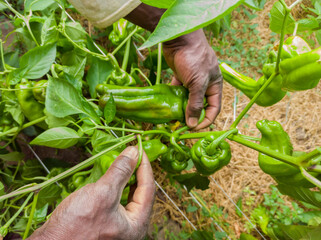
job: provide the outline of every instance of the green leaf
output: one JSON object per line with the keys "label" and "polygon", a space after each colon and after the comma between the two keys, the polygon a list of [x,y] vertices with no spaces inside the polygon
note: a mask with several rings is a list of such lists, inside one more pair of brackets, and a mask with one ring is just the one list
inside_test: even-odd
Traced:
{"label": "green leaf", "polygon": [[242,197],[240,197],[236,204],[238,208],[235,209],[236,213],[239,217],[243,217],[243,215],[241,211],[243,210],[242,199]]}
{"label": "green leaf", "polygon": [[0,11],[3,11],[7,9],[7,5],[5,5],[5,4],[0,2]]}
{"label": "green leaf", "polygon": [[256,240],[258,239],[253,236],[249,234],[243,233],[241,233],[240,238],[240,240]]}
{"label": "green leaf", "polygon": [[176,0],[176,2],[164,13],[155,30],[141,48],[145,48],[150,47],[158,43],[173,39],[177,37],[194,31],[222,18],[229,13],[243,2],[243,0],[231,0],[227,1],[223,0],[218,1],[206,0]]}
{"label": "green leaf", "polygon": [[79,137],[76,131],[70,128],[64,127],[57,127],[59,128],[55,128],[49,129],[37,136],[30,144],[44,146],[61,149],[65,149],[75,145],[78,141]]}
{"label": "green leaf", "polygon": [[266,2],[266,0],[245,0],[244,4],[249,7],[253,9],[258,11],[263,10],[263,8]]}
{"label": "green leaf", "polygon": [[111,93],[108,101],[107,101],[105,106],[104,109],[104,119],[105,117],[106,124],[108,124],[113,121],[114,118],[116,114],[116,105],[114,101],[114,99]]}
{"label": "green leaf", "polygon": [[46,74],[50,69],[51,66],[55,60],[56,54],[56,45],[54,44],[50,44],[45,46],[36,47],[32,49],[22,56],[20,60],[20,66],[19,71],[21,75],[25,78],[30,79],[36,79],[40,78]]}
{"label": "green leaf", "polygon": [[53,184],[43,189],[39,192],[38,200],[36,208],[39,209],[43,207],[47,204],[50,205],[54,203],[55,203],[55,201],[59,199],[61,195],[62,189],[58,186],[55,184]]}
{"label": "green leaf", "polygon": [[199,239],[206,240],[213,240],[215,239],[213,235],[213,232],[203,231],[194,231],[191,235],[191,239],[194,240],[201,240]]}
{"label": "green leaf", "polygon": [[56,30],[57,24],[55,18],[55,12],[53,12],[51,16],[46,19],[42,27],[41,38],[41,46],[53,43],[55,43],[58,41],[58,37],[59,35],[57,29]]}
{"label": "green leaf", "polygon": [[85,44],[87,41],[87,33],[83,28],[79,22],[67,22],[65,25],[65,31],[68,36],[75,42],[77,43],[81,43]]}
{"label": "green leaf", "polygon": [[41,223],[45,221],[47,216],[48,208],[49,204],[47,203],[42,207],[40,208],[35,211],[33,220],[37,223]]}
{"label": "green leaf", "polygon": [[33,159],[26,161],[22,168],[22,173],[21,175],[22,179],[26,179],[26,178],[30,179],[31,178],[41,176],[43,175],[43,168],[36,159]]}
{"label": "green leaf", "polygon": [[321,227],[319,226],[315,227],[296,225],[279,225],[280,230],[283,232],[286,238],[285,239],[297,240],[298,239],[304,239],[309,240],[320,239],[321,233]]}
{"label": "green leaf", "polygon": [[99,152],[112,145],[116,143],[114,142],[110,142],[108,141],[115,140],[115,137],[105,132],[100,130],[96,130],[93,135],[91,139],[91,143],[93,148],[95,152]]}
{"label": "green leaf", "polygon": [[84,114],[89,117],[98,122],[99,122],[99,118],[93,108],[86,100],[81,94],[74,86],[67,82],[62,80],[49,77],[47,91],[46,102],[45,104],[48,112],[53,115],[59,118],[63,118],[75,114]]}
{"label": "green leaf", "polygon": [[4,195],[5,193],[5,189],[4,185],[0,180],[0,196]]}
{"label": "green leaf", "polygon": [[267,234],[267,227],[270,220],[268,215],[267,210],[266,208],[260,205],[252,211],[251,215],[251,219],[253,219],[256,224],[258,224],[263,232],[263,233]]}
{"label": "green leaf", "polygon": [[163,1],[155,0],[142,0],[142,2],[148,5],[153,6],[159,8],[167,9],[168,8],[176,1],[174,0],[161,0]]}
{"label": "green leaf", "polygon": [[309,211],[298,215],[298,217],[300,220],[302,222],[308,225],[311,220],[315,218],[320,218],[321,216],[321,211]]}
{"label": "green leaf", "polygon": [[56,4],[57,3],[53,0],[26,0],[25,3],[25,9],[27,12],[31,10],[34,11],[42,11],[52,5]]}
{"label": "green leaf", "polygon": [[92,98],[96,98],[96,93],[95,89],[97,85],[103,83],[111,73],[113,69],[113,67],[110,61],[104,61],[99,59],[95,57],[93,57],[91,66],[87,73],[86,78],[87,82],[89,86],[89,91]]}
{"label": "green leaf", "polygon": [[312,191],[306,188],[298,187],[291,186],[283,184],[279,184],[277,187],[282,194],[287,195],[297,200],[305,202],[315,206],[319,208],[321,208],[321,193],[319,192]]}
{"label": "green leaf", "polygon": [[183,174],[176,176],[173,177],[176,181],[183,185],[185,185],[188,191],[189,191],[194,187],[197,189],[205,190],[209,188],[209,184],[210,182],[207,177],[204,177],[197,173],[190,173],[186,174]]}
{"label": "green leaf", "polygon": [[11,153],[4,154],[0,154],[0,159],[2,159],[4,161],[10,161],[15,162],[23,160],[24,156],[24,154],[20,152],[9,152]]}
{"label": "green leaf", "polygon": [[321,30],[317,30],[319,31],[316,31],[316,37],[319,44],[320,46],[321,44]]}
{"label": "green leaf", "polygon": [[58,118],[51,114],[45,109],[44,108],[44,112],[47,117],[46,120],[45,120],[48,125],[49,128],[64,127],[68,126],[69,124],[73,122],[73,119],[69,116],[62,118]]}
{"label": "green leaf", "polygon": [[[270,12],[271,17],[270,18],[270,28],[273,32],[277,33],[281,33],[283,22],[283,21],[285,17],[285,10],[282,4],[278,1],[273,5],[273,6]],[[286,34],[290,34],[293,33],[295,26],[295,21],[291,14],[289,14],[288,17],[287,24],[285,28],[285,32]]]}

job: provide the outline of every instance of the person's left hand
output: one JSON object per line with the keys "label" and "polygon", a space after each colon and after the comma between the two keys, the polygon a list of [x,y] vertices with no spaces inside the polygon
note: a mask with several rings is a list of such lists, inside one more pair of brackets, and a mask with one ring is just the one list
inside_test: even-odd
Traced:
{"label": "person's left hand", "polygon": [[[222,84],[222,77],[217,58],[213,50],[209,45],[202,29],[179,37],[163,44],[163,50],[165,58],[168,64],[174,72],[175,76],[171,83],[174,85],[184,85],[189,91],[189,99],[185,115],[187,125],[195,130],[198,130],[206,127],[213,123],[221,108]],[[206,109],[206,115],[204,121],[198,125],[199,118],[202,110],[204,97],[206,97],[208,105]]]}
{"label": "person's left hand", "polygon": [[120,206],[120,201],[123,190],[135,169],[138,158],[138,149],[134,147],[127,147],[117,158],[105,174],[95,183],[87,185],[72,194],[62,201],[52,214],[50,218],[42,227],[35,231],[29,239],[33,239],[58,240],[63,239],[78,240],[105,239],[136,240],[141,239],[145,236],[149,222],[154,199],[155,188],[153,174],[151,166],[145,153],[144,152],[142,161],[137,171],[137,187],[132,197],[126,207]]}

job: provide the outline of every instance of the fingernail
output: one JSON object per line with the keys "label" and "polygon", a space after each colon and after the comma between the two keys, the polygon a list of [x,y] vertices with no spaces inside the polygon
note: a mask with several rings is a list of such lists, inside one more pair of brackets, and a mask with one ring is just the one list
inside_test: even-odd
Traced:
{"label": "fingernail", "polygon": [[128,147],[120,154],[127,157],[131,159],[135,159],[138,158],[138,149],[134,147],[130,146],[132,147]]}
{"label": "fingernail", "polygon": [[193,127],[197,126],[198,122],[198,118],[194,117],[190,117],[189,120],[189,124],[192,128]]}

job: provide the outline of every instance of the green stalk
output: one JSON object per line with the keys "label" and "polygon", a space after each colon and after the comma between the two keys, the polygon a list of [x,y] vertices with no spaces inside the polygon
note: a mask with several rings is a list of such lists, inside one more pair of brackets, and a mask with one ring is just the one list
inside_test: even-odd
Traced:
{"label": "green stalk", "polygon": [[122,68],[125,72],[126,71],[128,63],[130,51],[131,42],[131,38],[129,38],[126,43],[125,52],[122,64]]}
{"label": "green stalk", "polygon": [[300,164],[297,157],[295,157],[288,155],[282,154],[273,150],[267,148],[256,143],[246,140],[243,138],[237,135],[231,135],[226,138],[228,139],[239,143],[250,148],[260,152],[269,156],[277,159],[285,163],[289,164],[298,168],[300,167]]}
{"label": "green stalk", "polygon": [[33,121],[29,122],[25,124],[22,127],[18,128],[20,127],[15,127],[5,132],[0,133],[0,137],[4,136],[9,134],[18,132],[18,131],[34,125],[43,121],[47,118],[47,116],[43,116],[45,117],[42,117]]}
{"label": "green stalk", "polygon": [[139,154],[138,161],[136,167],[137,169],[140,165],[142,160],[143,154],[142,138],[141,135],[137,135],[138,145],[139,150]]}
{"label": "green stalk", "polygon": [[138,30],[139,28],[137,25],[136,27],[123,41],[123,42],[118,45],[111,54],[114,55],[120,50],[127,41],[127,40],[133,36]]}
{"label": "green stalk", "polygon": [[143,134],[145,132],[142,130],[129,129],[125,128],[112,127],[104,126],[99,126],[94,128],[95,129],[101,129],[108,130],[123,131],[133,133],[139,134]]}
{"label": "green stalk", "polygon": [[172,134],[162,130],[148,130],[150,131],[145,131],[141,134],[144,136],[144,135],[155,134],[162,134],[167,136],[170,137],[172,136]]}
{"label": "green stalk", "polygon": [[4,58],[3,43],[1,39],[0,40],[0,47],[1,59],[4,70],[5,71],[7,71],[5,64]]}
{"label": "green stalk", "polygon": [[159,43],[158,46],[158,53],[157,68],[157,72],[156,83],[155,83],[156,85],[160,84],[161,78],[162,61],[162,43]]}
{"label": "green stalk", "polygon": [[25,232],[24,231],[23,240],[24,240],[28,237],[30,228],[31,228],[33,217],[34,219],[34,214],[36,209],[37,201],[38,203],[39,192],[37,193],[35,193],[33,201],[30,215],[28,221]]}
{"label": "green stalk", "polygon": [[217,150],[218,145],[229,136],[232,134],[234,134],[238,132],[239,131],[235,128],[233,129],[232,129],[226,132],[221,135],[216,139],[208,146],[206,148],[206,153],[211,156],[212,155],[214,155]]}
{"label": "green stalk", "polygon": [[0,229],[0,236],[2,237],[6,237],[4,236],[8,233],[8,229],[9,227],[12,223],[19,215],[25,207],[31,198],[34,193],[32,191],[28,196],[27,198],[16,213],[7,221],[5,225],[3,225]]}
{"label": "green stalk", "polygon": [[314,172],[321,173],[321,166],[319,165],[315,165],[311,166],[307,169],[310,171]]}
{"label": "green stalk", "polygon": [[[321,154],[319,150],[317,149],[316,149],[312,151],[311,152],[299,157],[298,156],[298,161],[301,163],[306,162],[315,157]],[[310,163],[313,164],[314,164],[314,162]],[[318,159],[317,160],[318,162]]]}
{"label": "green stalk", "polygon": [[310,182],[316,186],[320,189],[321,189],[321,181],[320,181],[316,178],[311,175],[302,167],[300,167],[300,170],[303,176]]}
{"label": "green stalk", "polygon": [[245,115],[253,105],[257,99],[268,86],[274,79],[278,74],[274,73],[270,76],[270,77],[263,85],[253,97],[247,105],[236,119],[232,124],[230,128],[236,128],[239,123]]}
{"label": "green stalk", "polygon": [[76,172],[88,167],[93,164],[96,159],[100,157],[106,153],[115,149],[136,139],[136,136],[132,135],[129,135],[127,139],[108,148],[80,163],[75,166],[56,176],[42,183],[34,185],[34,186],[22,189],[23,190],[17,190],[8,194],[1,196],[0,197],[0,202],[6,199],[22,194],[36,191],[44,188],[52,184],[73,174]]}
{"label": "green stalk", "polygon": [[145,74],[138,68],[134,68],[133,70],[138,72],[140,75],[141,73],[141,75],[145,80],[148,84],[150,86],[152,86],[152,84]]}

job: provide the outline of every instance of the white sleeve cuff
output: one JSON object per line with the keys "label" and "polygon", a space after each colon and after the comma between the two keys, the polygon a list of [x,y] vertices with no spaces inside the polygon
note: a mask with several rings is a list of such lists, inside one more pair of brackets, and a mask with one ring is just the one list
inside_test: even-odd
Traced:
{"label": "white sleeve cuff", "polygon": [[104,28],[112,24],[121,18],[122,18],[129,14],[133,10],[142,3],[138,0],[69,0],[70,3],[84,16],[95,26],[99,28]]}

